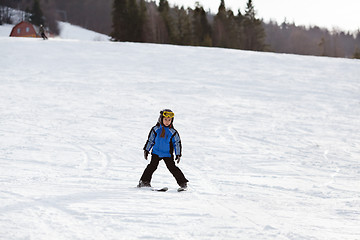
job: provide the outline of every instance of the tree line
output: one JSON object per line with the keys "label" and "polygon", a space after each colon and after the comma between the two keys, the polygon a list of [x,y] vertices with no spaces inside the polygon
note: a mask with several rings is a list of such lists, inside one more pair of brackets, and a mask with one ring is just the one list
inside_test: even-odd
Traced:
{"label": "tree line", "polygon": [[11,12],[7,11],[6,6],[23,10],[32,14],[34,3],[38,1],[43,13],[44,24],[55,34],[59,32],[57,20],[67,21],[73,24],[111,36],[113,41],[124,41],[162,43],[184,45],[231,48],[249,50],[279,52],[322,56],[360,58],[360,30],[355,33],[344,32],[339,29],[335,29],[331,31],[314,26],[307,27],[303,26],[297,26],[293,23],[284,22],[280,24],[273,21],[267,23],[257,16],[253,0],[248,0],[244,11],[239,10],[235,13],[230,9],[226,8],[225,0],[219,0],[219,8],[216,14],[208,12],[197,2],[193,8],[187,8],[176,6],[170,6],[167,0],[148,1],[142,0],[0,0],[0,24],[9,22]]}
{"label": "tree line", "polygon": [[338,29],[331,31],[325,28],[320,28],[316,26],[304,27],[306,26],[296,26],[295,23],[288,23],[285,21],[279,25],[277,22],[271,21],[264,25],[266,36],[266,43],[270,51],[281,53],[290,53],[308,55],[338,57],[356,58],[360,59],[360,30],[355,33],[345,32]]}
{"label": "tree line", "polygon": [[241,49],[263,51],[265,50],[265,33],[261,20],[256,17],[252,0],[248,0],[246,9],[243,14],[239,10],[236,16],[231,9],[226,9],[225,1],[221,0],[217,15],[209,15],[198,2],[195,5],[194,9],[175,6],[171,8],[167,0],[160,0],[158,5],[154,2],[146,2],[143,0],[114,0],[113,5],[112,19],[113,27],[111,35],[113,41],[124,41],[147,42],[184,45],[218,47]]}
{"label": "tree line", "polygon": [[257,17],[255,8],[252,0],[248,0],[243,14],[239,9],[236,15],[231,9],[227,9],[224,0],[220,0],[220,3],[217,14],[213,15],[206,12],[202,6],[197,2],[194,9],[175,6],[171,8],[167,0],[159,0],[159,6],[154,2],[146,2],[142,0],[114,0],[113,4],[111,37],[113,41],[128,41],[162,43],[199,46],[219,47],[260,51],[268,51],[282,53],[290,53],[321,56],[359,58],[360,54],[360,29],[356,34],[339,30],[341,29],[331,31],[314,26],[307,27],[303,26],[297,26],[293,23],[282,22],[279,26],[278,22],[271,21],[267,23]]}

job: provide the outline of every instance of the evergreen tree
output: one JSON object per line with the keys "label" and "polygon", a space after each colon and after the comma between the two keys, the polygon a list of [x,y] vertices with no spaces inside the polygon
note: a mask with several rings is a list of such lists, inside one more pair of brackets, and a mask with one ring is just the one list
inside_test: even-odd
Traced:
{"label": "evergreen tree", "polygon": [[326,43],[325,45],[326,42],[324,37],[323,36],[318,44],[319,48],[320,48],[321,56],[325,56],[325,47]]}
{"label": "evergreen tree", "polygon": [[201,7],[201,11],[200,20],[202,28],[202,32],[201,43],[202,46],[212,46],[212,32],[211,25],[209,24],[207,15],[203,7]]}
{"label": "evergreen tree", "polygon": [[5,22],[4,19],[5,17],[4,14],[5,16],[6,6],[4,6],[0,5],[0,25],[1,25]]}
{"label": "evergreen tree", "polygon": [[167,0],[160,0],[158,9],[163,20],[165,25],[166,30],[168,37],[169,38],[165,40],[165,43],[175,43],[177,42],[176,37],[177,37],[175,33],[174,27],[174,23],[172,18],[170,14],[170,9],[169,4]]}
{"label": "evergreen tree", "polygon": [[3,23],[7,23],[11,24],[12,23],[11,20],[11,16],[9,8],[6,6],[2,6],[0,3],[0,25],[5,24]]}
{"label": "evergreen tree", "polygon": [[176,28],[177,42],[176,40],[175,44],[186,45],[191,45],[191,39],[192,35],[191,30],[191,21],[189,16],[183,6],[180,9],[176,8],[176,17],[177,21]]}
{"label": "evergreen tree", "polygon": [[31,12],[30,14],[31,11],[27,6],[23,15],[23,19],[26,21],[30,22],[31,20]]}
{"label": "evergreen tree", "polygon": [[127,0],[114,0],[113,5],[113,10],[112,14],[113,18],[112,20],[113,24],[112,23],[113,30],[111,34],[112,40],[117,41],[126,41],[128,40],[128,36],[127,32],[128,30],[127,21],[128,19]]}
{"label": "evergreen tree", "polygon": [[112,39],[115,41],[126,41],[139,42],[144,41],[144,36],[143,32],[146,18],[146,8],[144,0],[140,0],[140,6],[139,8],[135,0],[114,0],[113,7],[113,31],[111,34]]}
{"label": "evergreen tree", "polygon": [[355,42],[356,40],[356,42],[359,46],[360,48],[360,29],[359,29],[356,34]]}
{"label": "evergreen tree", "polygon": [[244,17],[239,8],[238,13],[238,14],[235,18],[237,33],[237,45],[239,49],[245,49],[245,41],[244,30],[244,26],[243,21],[244,23]]}
{"label": "evergreen tree", "polygon": [[139,41],[141,42],[145,42],[146,26],[147,16],[146,12],[147,10],[145,0],[140,0],[139,15],[139,26],[140,24],[139,33],[140,37]]}
{"label": "evergreen tree", "polygon": [[234,15],[232,10],[228,10],[227,12],[226,25],[226,33],[227,37],[226,46],[224,47],[231,48],[240,48],[239,39],[239,27],[237,23],[236,18]]}
{"label": "evergreen tree", "polygon": [[160,0],[159,3],[159,9],[158,7],[159,12],[168,12],[170,8],[169,5],[168,1],[166,0]]}
{"label": "evergreen tree", "polygon": [[213,45],[217,47],[226,47],[226,38],[227,40],[226,31],[226,14],[225,1],[223,0],[221,0],[218,10],[218,12],[214,19],[213,28]]}
{"label": "evergreen tree", "polygon": [[141,40],[141,36],[142,26],[140,20],[140,15],[138,7],[136,3],[136,0],[128,0],[128,7],[127,22],[126,20],[127,25],[128,41],[137,42]]}
{"label": "evergreen tree", "polygon": [[248,50],[255,50],[260,51],[264,50],[265,46],[264,42],[265,34],[264,28],[263,28],[261,20],[256,18],[256,13],[253,5],[252,0],[248,0],[246,9],[245,11],[244,22],[245,45],[245,49]]}
{"label": "evergreen tree", "polygon": [[239,38],[239,27],[237,23],[237,20],[232,11],[233,10],[226,10],[225,5],[225,1],[221,0],[220,6],[219,7],[218,12],[214,19],[213,32],[213,45],[215,46],[229,48],[239,48],[240,46],[238,36]]}
{"label": "evergreen tree", "polygon": [[221,0],[218,10],[219,13],[224,12],[226,11],[225,2],[224,0]]}
{"label": "evergreen tree", "polygon": [[358,48],[356,48],[356,50],[353,56],[353,58],[358,59],[360,59],[360,49]]}
{"label": "evergreen tree", "polygon": [[38,0],[34,0],[33,9],[32,7],[31,13],[31,17],[30,22],[35,25],[40,26],[40,25],[44,25],[44,19],[43,14],[41,9],[40,4]]}
{"label": "evergreen tree", "polygon": [[203,8],[203,7],[198,4],[197,4],[193,12],[192,20],[192,28],[193,32],[192,43],[193,45],[210,46],[212,45],[211,38],[211,28],[208,22],[206,13]]}

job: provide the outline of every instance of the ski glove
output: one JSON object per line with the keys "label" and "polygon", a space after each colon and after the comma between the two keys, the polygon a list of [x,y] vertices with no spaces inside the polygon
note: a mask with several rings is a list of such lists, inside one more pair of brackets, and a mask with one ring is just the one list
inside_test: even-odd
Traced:
{"label": "ski glove", "polygon": [[176,160],[179,165],[180,159],[181,158],[178,154],[175,159],[175,162]]}
{"label": "ski glove", "polygon": [[145,150],[144,151],[144,157],[146,161],[148,158],[148,156],[149,152]]}

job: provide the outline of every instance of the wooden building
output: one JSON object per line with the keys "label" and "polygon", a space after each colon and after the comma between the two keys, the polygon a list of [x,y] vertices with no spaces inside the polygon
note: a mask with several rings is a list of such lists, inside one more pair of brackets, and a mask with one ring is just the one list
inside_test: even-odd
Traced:
{"label": "wooden building", "polygon": [[36,27],[30,23],[25,21],[23,21],[14,26],[10,34],[10,37],[35,37],[33,38],[39,37],[37,31],[36,32],[37,27]]}

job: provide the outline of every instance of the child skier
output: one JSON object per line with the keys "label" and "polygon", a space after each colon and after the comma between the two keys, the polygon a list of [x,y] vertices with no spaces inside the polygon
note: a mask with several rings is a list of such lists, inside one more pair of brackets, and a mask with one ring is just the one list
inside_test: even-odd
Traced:
{"label": "child skier", "polygon": [[178,133],[173,126],[174,117],[174,113],[169,109],[165,109],[160,112],[157,124],[151,129],[149,134],[148,139],[143,149],[144,151],[144,157],[147,161],[149,152],[152,148],[151,160],[144,171],[139,182],[138,187],[151,187],[151,182],[152,176],[159,164],[160,160],[164,160],[165,164],[176,180],[182,190],[186,190],[188,181],[185,177],[181,170],[175,165],[173,152],[175,151],[176,156],[175,160],[179,164],[181,156],[182,147],[180,137]]}

